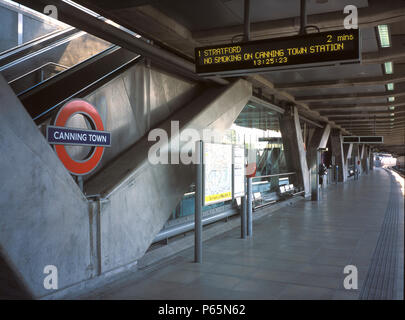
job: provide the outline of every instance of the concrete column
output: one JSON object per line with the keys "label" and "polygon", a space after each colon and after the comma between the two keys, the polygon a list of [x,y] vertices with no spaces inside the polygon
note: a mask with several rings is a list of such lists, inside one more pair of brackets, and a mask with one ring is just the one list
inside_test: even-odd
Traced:
{"label": "concrete column", "polygon": [[326,148],[327,143],[330,135],[331,128],[328,123],[324,128],[316,128],[309,143],[307,150],[307,160],[309,168],[311,175],[311,188],[312,200],[318,200],[319,183],[318,166],[319,165],[317,157],[318,149],[321,148]]}
{"label": "concrete column", "polygon": [[246,196],[245,194],[242,198],[241,196],[241,238],[244,239],[247,237],[247,201]]}
{"label": "concrete column", "polygon": [[370,159],[369,162],[370,166],[370,170],[373,170],[374,168],[374,154],[375,153],[371,152],[369,154]]}
{"label": "concrete column", "polygon": [[353,148],[353,154],[355,158],[355,169],[357,169],[359,175],[362,174],[361,163],[359,166],[358,161],[361,161],[361,149],[360,144],[355,144]]}
{"label": "concrete column", "polygon": [[365,154],[366,145],[364,144],[360,145],[359,144],[359,149],[360,157],[362,160]]}
{"label": "concrete column", "polygon": [[359,160],[360,162],[359,169],[361,173],[365,172],[365,168],[363,166],[363,159],[365,152],[366,145],[364,144],[360,145],[359,146]]}
{"label": "concrete column", "polygon": [[310,192],[309,173],[303,139],[299,119],[297,107],[291,106],[284,114],[280,116],[280,126],[283,142],[286,161],[289,169],[297,172],[294,178],[293,184],[303,186],[305,191],[305,196],[309,196]]}
{"label": "concrete column", "polygon": [[339,167],[338,172],[338,182],[343,182],[347,180],[347,170],[346,163],[344,159],[344,154],[343,150],[342,137],[340,130],[336,129],[332,129],[330,137],[331,139],[332,155],[335,156],[335,164]]}
{"label": "concrete column", "polygon": [[363,145],[361,153],[361,164],[363,172],[364,172],[367,174],[369,170],[369,148],[367,145]]}
{"label": "concrete column", "polygon": [[[271,151],[270,157],[271,169],[270,174],[275,174],[280,172],[279,168],[280,148],[273,148]],[[276,191],[277,191],[279,183],[279,176],[270,178],[271,188],[271,190]]]}
{"label": "concrete column", "polygon": [[330,124],[328,124],[323,128],[317,128],[315,129],[311,139],[309,142],[307,150],[307,160],[309,168],[310,169],[313,167],[316,161],[316,151],[320,148],[326,148],[329,137],[330,136],[331,128]]}
{"label": "concrete column", "polygon": [[250,178],[247,178],[247,221],[247,235],[248,237],[252,237],[253,236],[252,229],[253,222],[252,219],[253,219],[252,214],[252,202],[253,198],[252,189],[252,178],[248,177]]}
{"label": "concrete column", "polygon": [[343,144],[344,160],[345,166],[347,170],[348,167],[348,161],[352,156],[353,149],[353,145],[352,143],[350,144]]}
{"label": "concrete column", "polygon": [[203,158],[204,146],[202,141],[196,141],[196,150],[198,162],[195,167],[196,171],[195,173],[196,177],[195,205],[194,234],[195,238],[194,245],[194,262],[198,263],[202,263],[202,218],[203,196]]}

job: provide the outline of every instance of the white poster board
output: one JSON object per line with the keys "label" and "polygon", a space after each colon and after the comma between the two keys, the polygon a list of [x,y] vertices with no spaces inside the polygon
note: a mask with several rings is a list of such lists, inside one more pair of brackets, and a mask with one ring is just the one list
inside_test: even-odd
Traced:
{"label": "white poster board", "polygon": [[232,145],[220,144],[204,143],[203,158],[204,167],[203,174],[203,182],[204,186],[203,203],[204,206],[233,199],[232,198]]}
{"label": "white poster board", "polygon": [[233,197],[236,198],[244,196],[245,192],[245,152],[243,147],[234,145],[233,148],[233,159],[234,167],[233,172],[234,176],[233,183]]}

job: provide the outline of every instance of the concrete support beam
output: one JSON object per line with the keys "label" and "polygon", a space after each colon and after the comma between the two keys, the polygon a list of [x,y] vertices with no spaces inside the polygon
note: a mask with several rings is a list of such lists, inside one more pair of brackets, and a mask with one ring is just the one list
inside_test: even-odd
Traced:
{"label": "concrete support beam", "polygon": [[[87,199],[62,164],[40,131],[4,79],[0,75],[0,190],[0,265],[4,259],[31,296],[38,298],[59,292],[46,290],[43,285],[45,265],[57,265],[59,290],[63,291],[76,284],[82,286],[88,279],[133,268],[148,248],[194,179],[193,164],[153,164],[148,158],[150,147],[155,144],[145,135],[111,161],[85,183],[85,194],[94,196],[94,202]],[[186,141],[177,142],[184,129],[196,129],[202,137],[203,129],[210,128],[222,132],[230,127],[251,97],[252,87],[247,81],[240,79],[227,86],[211,86],[190,102],[182,101],[181,107],[168,103],[173,112],[158,127],[167,133],[167,141],[161,140],[160,153],[189,154],[190,148]],[[178,121],[180,130],[171,132],[172,121]],[[161,82],[160,87],[168,91],[167,83]],[[0,295],[5,285],[0,281]],[[140,125],[133,123],[139,131]],[[125,100],[121,96],[120,103]],[[154,201],[158,195],[159,201]]]}
{"label": "concrete support beam", "polygon": [[307,89],[330,88],[347,88],[355,86],[366,86],[381,85],[386,84],[392,82],[394,83],[405,82],[405,68],[400,65],[395,66],[395,74],[382,76],[370,77],[357,78],[347,79],[331,80],[317,81],[307,82],[279,84],[274,87],[280,89],[297,90]]}
{"label": "concrete support beam", "polygon": [[353,150],[352,153],[355,160],[355,169],[357,168],[359,170],[359,174],[361,174],[361,165],[358,164],[358,160],[359,162],[361,158],[360,149],[360,145],[358,144],[354,144]]}
{"label": "concrete support beam", "polygon": [[343,144],[344,159],[344,163],[346,168],[348,167],[348,160],[352,157],[353,145],[354,144]]}
{"label": "concrete support beam", "polygon": [[366,145],[364,144],[360,145],[359,144],[360,159],[363,159],[364,157],[364,155],[366,151]]}
{"label": "concrete support beam", "polygon": [[153,39],[172,47],[186,55],[192,57],[194,54],[194,47],[199,46],[199,43],[193,39],[191,32],[182,24],[160,11],[158,6],[147,5],[143,5],[135,8],[124,8],[120,10],[114,10],[113,12],[109,10],[104,10],[103,14],[109,14],[113,18],[123,21],[126,27],[135,29],[146,38]]}
{"label": "concrete support beam", "polygon": [[361,152],[361,163],[362,171],[366,173],[367,174],[369,170],[369,146],[363,144]]}
{"label": "concrete support beam", "polygon": [[349,121],[356,122],[367,122],[367,121],[372,123],[376,122],[377,123],[384,123],[382,122],[390,123],[392,118],[396,120],[394,121],[401,121],[405,120],[405,116],[396,116],[393,118],[392,116],[374,117],[369,117],[365,114],[363,118],[359,118],[345,117],[347,118],[342,117],[338,118],[336,117],[332,117],[336,123],[341,122]]}
{"label": "concrete support beam", "polygon": [[374,52],[362,53],[362,64],[376,64],[383,63],[387,61],[402,61],[405,55],[405,51],[402,44],[403,42],[403,36],[398,37],[394,37],[390,48],[380,48],[378,51]]}
{"label": "concrete support beam", "polygon": [[330,125],[328,124],[323,128],[315,128],[314,132],[310,140],[307,150],[307,160],[311,177],[311,200],[318,200],[319,198],[318,194],[319,190],[319,186],[318,181],[319,181],[318,168],[319,163],[316,163],[319,161],[318,156],[318,148],[326,148],[331,129]]}
{"label": "concrete support beam", "polygon": [[310,191],[309,174],[301,128],[300,125],[297,107],[292,106],[282,115],[280,115],[280,128],[283,140],[284,150],[287,163],[290,170],[297,172],[294,183],[304,187],[306,197],[310,195]]}
{"label": "concrete support beam", "polygon": [[327,104],[323,105],[319,104],[315,105],[310,105],[311,109],[319,112],[332,111],[338,111],[336,110],[343,111],[364,111],[367,109],[375,110],[374,109],[383,107],[387,110],[389,110],[389,107],[395,107],[395,110],[396,109],[401,106],[405,106],[405,100],[402,98],[395,100],[395,103],[369,103],[349,104],[329,105]]}
{"label": "concrete support beam", "polygon": [[399,90],[396,90],[385,93],[365,93],[347,94],[325,95],[304,96],[295,98],[297,101],[306,103],[324,101],[337,101],[357,99],[362,99],[387,98],[391,96],[398,97],[405,96],[405,92]]}
{"label": "concrete support beam", "polygon": [[350,144],[343,144],[344,156],[345,161],[349,159],[350,158],[351,158],[353,148],[353,144],[352,143]]}
{"label": "concrete support beam", "polygon": [[[387,23],[404,20],[405,14],[402,1],[396,0],[387,0],[383,2],[379,0],[370,0],[367,8],[359,8],[358,13],[358,22],[359,28],[368,28],[373,27],[379,24]],[[299,32],[300,25],[298,16],[293,18],[289,18],[252,23],[251,28],[251,40],[255,40],[272,37],[279,37],[295,35]],[[197,31],[193,32],[193,38],[204,44],[210,44],[228,42],[234,36],[243,33],[243,25],[241,25]],[[323,31],[335,30],[341,28],[345,14],[341,11],[327,13],[310,15],[307,17],[309,25],[316,25]]]}
{"label": "concrete support beam", "polygon": [[[0,220],[0,263],[5,261],[14,275],[33,298],[38,298],[49,294],[53,291],[45,289],[43,283],[45,275],[44,271],[45,265],[55,265],[58,269],[58,285],[60,289],[93,277],[97,269],[91,258],[91,250],[92,236],[89,231],[90,225],[88,202],[70,175],[56,155],[4,78],[0,74]],[[13,279],[5,279],[3,273],[0,277],[0,295]]]}
{"label": "concrete support beam", "polygon": [[363,123],[355,123],[357,124],[351,123],[347,123],[343,125],[347,126],[353,133],[360,131],[370,131],[368,132],[386,131],[387,129],[398,130],[404,130],[405,126],[404,127],[404,123],[399,123],[401,124],[391,126],[391,124],[387,122],[388,123],[382,123],[378,125],[375,126],[371,124]]}
{"label": "concrete support beam", "polygon": [[[335,122],[340,124],[345,123],[351,123],[355,124],[356,123],[366,122],[375,123],[373,122],[380,123],[391,123],[391,117],[383,117],[385,118],[380,117],[375,119],[373,118],[369,119],[365,118],[361,119],[354,119],[354,120],[349,117],[350,118],[344,118],[336,119]],[[405,117],[395,117],[395,123],[397,123],[397,121],[401,121],[401,122],[405,120]]]}
{"label": "concrete support beam", "polygon": [[360,146],[362,145],[359,144],[354,144],[353,151],[352,151],[354,156],[358,158],[359,160],[361,157],[361,150]]}
{"label": "concrete support beam", "polygon": [[346,134],[350,134],[348,131],[332,122],[326,117],[320,116],[319,112],[310,109],[308,105],[304,103],[296,101],[293,95],[285,91],[276,90],[273,83],[267,79],[260,75],[256,74],[257,75],[251,75],[247,77],[247,80],[251,82],[254,86],[262,89],[266,93],[273,95],[278,99],[282,101],[286,101],[299,107],[300,109],[300,114],[311,117],[323,122],[330,123],[331,127],[336,128],[340,130]]}
{"label": "concrete support beam", "polygon": [[[271,167],[271,171],[265,173],[268,174],[276,173],[280,172],[279,167],[279,162],[281,151],[281,149],[279,148],[274,148],[271,150],[270,159]],[[278,189],[279,183],[279,177],[277,176],[275,177],[271,177],[270,180],[272,188],[274,187],[272,186],[277,186]],[[277,190],[272,190],[275,191],[279,191]]]}
{"label": "concrete support beam", "polygon": [[[393,112],[394,111],[388,110],[382,110],[370,111],[372,110],[355,112],[346,110],[347,111],[341,111],[327,112],[323,112],[324,115],[331,119],[336,119],[348,117],[355,119],[356,118],[372,117],[378,119],[383,117],[387,118],[388,117],[389,118]],[[405,110],[401,110],[397,109],[399,110],[394,110],[395,115],[397,116],[405,114]]]}
{"label": "concrete support beam", "polygon": [[344,158],[344,153],[343,149],[342,136],[340,131],[338,130],[332,130],[330,136],[331,140],[332,154],[335,158],[335,163],[338,167],[338,182],[345,182],[347,179],[347,169],[346,164]]}
{"label": "concrete support beam", "polygon": [[[227,86],[219,86],[207,88],[204,92],[160,123],[158,128],[167,133],[167,139],[159,145],[160,155],[166,155],[171,164],[159,163],[154,164],[149,159],[149,151],[156,142],[145,136],[129,148],[85,184],[85,189],[88,194],[100,194],[105,201],[101,200],[100,233],[101,272],[105,273],[137,260],[143,256],[157,234],[166,222],[171,213],[195,179],[195,171],[193,165],[184,164],[176,159],[173,155],[179,154],[179,159],[190,151],[189,145],[178,139],[185,130],[197,130],[202,138],[202,131],[207,128],[222,132],[230,127],[251,97],[252,87],[247,81],[240,79]],[[172,130],[172,121],[178,121],[178,132]],[[160,201],[150,201],[158,196]]]}
{"label": "concrete support beam", "polygon": [[307,150],[307,160],[309,168],[310,171],[316,163],[315,164],[316,158],[316,153],[319,148],[326,148],[327,143],[330,135],[331,130],[331,126],[328,124],[323,128],[315,128],[312,136],[309,142]]}
{"label": "concrete support beam", "polygon": [[353,122],[347,121],[349,122],[340,122],[353,133],[352,134],[357,130],[361,130],[368,129],[371,131],[377,131],[387,129],[397,129],[399,130],[404,128],[405,121],[400,122],[392,121],[384,121],[375,122],[371,120],[368,124],[366,121]]}

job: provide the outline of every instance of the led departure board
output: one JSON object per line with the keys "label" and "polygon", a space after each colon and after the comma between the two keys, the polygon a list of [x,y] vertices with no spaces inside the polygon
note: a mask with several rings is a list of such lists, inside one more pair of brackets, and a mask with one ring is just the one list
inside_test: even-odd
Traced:
{"label": "led departure board", "polygon": [[364,143],[379,144],[384,143],[384,139],[383,136],[343,136],[343,143],[345,144],[360,143]]}
{"label": "led departure board", "polygon": [[266,71],[284,69],[317,66],[344,63],[352,63],[360,61],[360,42],[358,29],[341,30],[288,37],[229,44],[205,47],[199,47],[195,49],[195,54],[196,72],[201,75],[211,76],[212,75],[241,75],[249,73],[256,73]]}

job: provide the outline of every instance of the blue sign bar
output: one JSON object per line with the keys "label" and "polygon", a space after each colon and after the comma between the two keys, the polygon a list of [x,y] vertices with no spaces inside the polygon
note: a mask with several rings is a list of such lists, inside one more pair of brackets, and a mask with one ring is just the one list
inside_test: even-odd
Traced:
{"label": "blue sign bar", "polygon": [[96,146],[111,147],[111,132],[92,130],[85,130],[73,128],[60,127],[54,126],[47,126],[47,139],[48,143],[53,144],[73,145],[88,146]]}

